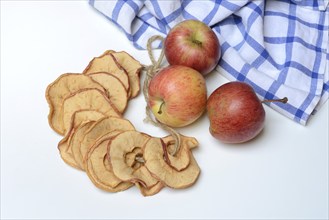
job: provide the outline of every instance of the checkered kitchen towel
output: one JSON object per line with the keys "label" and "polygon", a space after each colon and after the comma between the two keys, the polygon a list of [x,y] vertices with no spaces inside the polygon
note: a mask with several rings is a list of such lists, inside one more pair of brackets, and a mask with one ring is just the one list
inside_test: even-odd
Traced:
{"label": "checkered kitchen towel", "polygon": [[160,35],[165,36],[174,25],[185,19],[197,19],[206,23],[215,31],[222,45],[222,57],[216,69],[230,80],[244,81],[251,84],[261,99],[281,98],[286,96],[289,100],[289,104],[273,103],[268,104],[274,109],[297,122],[305,125],[312,114],[329,98],[329,43],[328,39],[329,19],[329,0],[218,0],[210,1],[174,0],[170,1],[158,0],[147,1],[129,0],[120,1],[108,0],[90,0],[90,4],[114,23],[123,31],[134,46],[140,49],[145,49],[147,41],[152,35]]}

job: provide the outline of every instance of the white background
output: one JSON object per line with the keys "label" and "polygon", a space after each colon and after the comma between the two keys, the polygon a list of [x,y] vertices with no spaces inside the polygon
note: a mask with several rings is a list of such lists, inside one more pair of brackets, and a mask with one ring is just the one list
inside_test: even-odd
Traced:
{"label": "white background", "polygon": [[[187,189],[177,190],[166,188],[153,197],[143,197],[135,187],[120,193],[110,193],[100,190],[93,185],[85,173],[70,167],[61,160],[57,147],[61,137],[50,129],[47,119],[49,109],[45,97],[45,88],[61,74],[68,72],[81,72],[92,58],[101,54],[106,50],[125,50],[144,64],[150,64],[146,51],[140,51],[134,48],[119,29],[95,11],[84,1],[1,1],[1,218],[81,219],[138,218],[154,218],[239,219],[291,219],[328,219],[328,102],[305,127],[296,123],[267,107],[266,127],[259,137],[248,143],[236,146],[220,144],[208,132],[209,122],[205,115],[194,124],[179,130],[183,134],[196,137],[201,145],[193,152],[203,172],[194,186]],[[138,130],[156,136],[166,136],[165,132],[143,122],[145,102],[141,93],[137,98],[131,100],[124,116],[130,120]],[[226,81],[219,73],[214,72],[207,78],[208,94]]]}

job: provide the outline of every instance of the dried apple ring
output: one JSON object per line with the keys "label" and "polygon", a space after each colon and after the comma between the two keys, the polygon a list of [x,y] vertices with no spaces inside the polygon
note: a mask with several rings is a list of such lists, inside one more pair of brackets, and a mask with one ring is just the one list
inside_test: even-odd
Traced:
{"label": "dried apple ring", "polygon": [[138,189],[139,187],[139,189],[143,196],[151,196],[156,194],[163,188],[164,188],[165,185],[160,181],[158,181],[155,185],[148,188],[145,187],[141,184],[137,182],[135,184]]}
{"label": "dried apple ring", "polygon": [[132,183],[128,182],[124,182],[119,179],[114,175],[112,170],[109,164],[109,161],[107,157],[107,151],[108,145],[111,139],[122,131],[113,131],[103,136],[98,140],[96,142],[89,151],[86,162],[86,167],[85,165],[87,175],[94,184],[96,186],[101,189],[111,192],[118,192],[127,189],[133,185]]}
{"label": "dried apple ring", "polygon": [[67,73],[61,75],[52,83],[47,87],[46,92],[46,98],[49,105],[50,111],[48,117],[49,124],[51,128],[59,134],[64,135],[63,128],[62,114],[61,110],[64,99],[71,94],[76,92],[79,90],[86,88],[95,88],[101,91],[105,91],[103,87],[98,83],[93,80],[89,77],[81,74],[75,73]]}
{"label": "dried apple ring", "polygon": [[179,135],[181,136],[181,144],[179,148],[179,149],[174,156],[171,154],[174,150],[175,147],[174,142],[174,138],[170,135],[163,138],[162,139],[166,145],[167,147],[168,154],[168,158],[170,162],[170,165],[178,171],[180,171],[184,169],[189,166],[190,160],[190,149],[194,148],[198,146],[198,141],[193,137],[188,137],[183,135]]}
{"label": "dried apple ring", "polygon": [[111,74],[104,72],[99,72],[95,73],[92,73],[88,75],[90,77],[95,81],[102,85],[106,91],[107,95],[109,99],[114,105],[118,110],[121,114],[122,113],[124,112],[127,106],[128,102],[128,94],[122,82],[115,76]]}
{"label": "dried apple ring", "polygon": [[72,152],[69,144],[71,141],[72,137],[75,132],[75,129],[77,129],[77,127],[73,129],[72,129],[69,131],[67,133],[64,137],[59,143],[58,145],[58,149],[60,153],[60,155],[63,161],[69,165],[75,168],[80,169],[75,160],[72,154]]}
{"label": "dried apple ring", "polygon": [[93,122],[98,120],[103,117],[105,116],[99,112],[91,110],[79,110],[74,113],[71,119],[70,125],[68,131],[62,140],[59,142],[58,147],[61,156],[64,161],[71,166],[77,168],[79,167],[76,162],[72,154],[72,150],[69,144],[73,135],[78,127],[82,124],[85,123],[93,121]]}
{"label": "dried apple ring", "polygon": [[131,98],[135,97],[139,94],[140,88],[140,73],[143,67],[140,63],[140,62],[135,59],[130,55],[124,51],[121,51],[117,52],[112,50],[108,50],[103,54],[112,54],[117,61],[127,72],[129,80],[131,92]]}
{"label": "dried apple ring", "polygon": [[181,171],[178,171],[169,165],[165,160],[168,160],[168,156],[166,150],[166,146],[160,138],[150,138],[145,145],[143,150],[143,156],[145,161],[145,165],[149,171],[165,184],[169,187],[179,189],[188,187],[195,183],[200,173],[200,169],[192,154],[190,156],[190,162],[187,168]]}
{"label": "dried apple ring", "polygon": [[85,165],[85,161],[89,150],[93,145],[96,141],[97,139],[110,132],[117,130],[135,130],[134,126],[132,125],[130,121],[127,120],[122,118],[112,117],[106,117],[97,121],[86,131],[84,136],[79,146],[74,147],[78,151],[73,155],[75,155],[75,159],[79,166],[83,169]]}
{"label": "dried apple ring", "polygon": [[123,67],[121,67],[112,54],[103,54],[102,56],[96,57],[90,61],[90,62],[83,72],[83,74],[88,75],[92,73],[101,72],[106,72],[115,76],[122,82],[130,97],[130,87],[128,75]]}
{"label": "dried apple ring", "polygon": [[[64,99],[62,108],[63,116],[62,121],[69,121],[74,113],[75,111],[83,109],[96,110],[107,116],[121,117],[121,114],[106,96],[105,93],[97,89],[82,89],[72,94]],[[67,132],[64,127],[62,133]]]}
{"label": "dried apple ring", "polygon": [[98,119],[102,118],[106,116],[102,113],[96,110],[85,109],[81,109],[74,112],[71,118],[67,117],[63,118],[63,120],[64,130],[68,131],[67,133],[72,129],[82,123],[82,122],[95,121],[100,120]]}
{"label": "dried apple ring", "polygon": [[[71,153],[70,157],[64,158],[68,160],[63,160],[66,162],[70,165],[78,169],[83,170],[83,167],[80,166],[75,159],[75,154],[77,153],[76,149],[80,144],[84,136],[84,133],[92,126],[94,122],[93,121],[89,121],[91,122],[84,123],[80,125],[75,129],[69,142],[68,141],[67,153]],[[73,161],[72,159],[73,157]]]}
{"label": "dried apple ring", "polygon": [[134,183],[138,182],[142,185],[147,188],[151,187],[157,184],[158,180],[154,178],[144,165],[145,164],[141,161],[138,166],[131,166],[131,164],[128,164],[126,160],[126,155],[132,152],[137,148],[142,148],[147,141],[150,137],[149,135],[136,131],[126,131],[121,133],[114,138],[112,140],[110,144],[108,149],[110,162],[113,172],[117,177],[123,181],[130,181]]}

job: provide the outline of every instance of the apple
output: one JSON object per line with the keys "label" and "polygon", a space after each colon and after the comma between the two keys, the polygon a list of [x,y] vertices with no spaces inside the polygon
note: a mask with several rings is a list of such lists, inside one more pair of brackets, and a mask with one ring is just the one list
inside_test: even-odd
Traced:
{"label": "apple", "polygon": [[207,91],[204,77],[197,71],[188,67],[177,65],[173,65],[164,68],[151,79],[148,89],[148,105],[157,120],[171,127],[182,127],[192,123],[199,118],[206,109],[207,97]]}
{"label": "apple", "polygon": [[216,35],[211,28],[204,23],[200,21],[196,20],[186,20],[179,23],[171,29],[166,38],[164,44],[164,53],[167,60],[169,64],[174,65],[181,65],[190,67],[205,75],[212,71],[216,66],[218,62],[221,55],[220,46],[219,40]]}
{"label": "apple", "polygon": [[240,82],[229,82],[217,88],[209,97],[207,103],[207,112],[210,122],[210,133],[217,139],[225,143],[242,143],[250,140],[257,136],[263,129],[265,121],[265,111],[261,101],[259,100],[252,87],[246,83]]}

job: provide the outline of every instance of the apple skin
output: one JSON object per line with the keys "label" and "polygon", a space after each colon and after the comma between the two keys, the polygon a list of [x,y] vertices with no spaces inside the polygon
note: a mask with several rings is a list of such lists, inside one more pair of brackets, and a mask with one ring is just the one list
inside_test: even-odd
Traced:
{"label": "apple skin", "polygon": [[206,109],[207,97],[207,92],[205,80],[203,76],[200,73],[193,69],[188,67],[177,65],[173,65],[162,69],[162,70],[151,79],[148,89],[149,98],[148,101],[148,105],[158,121],[171,127],[182,127],[190,124],[199,118]]}
{"label": "apple skin", "polygon": [[221,56],[220,45],[219,41],[216,35],[211,28],[204,23],[200,21],[196,20],[186,20],[180,23],[179,23],[171,29],[166,38],[164,44],[164,51],[167,61],[172,65],[182,65],[190,67],[198,71],[204,76],[213,70],[216,66]]}
{"label": "apple skin", "polygon": [[217,139],[225,143],[241,143],[249,141],[258,135],[263,129],[265,122],[265,111],[261,102],[258,98],[251,86],[246,83],[240,82],[229,82],[217,88],[209,97],[207,103],[207,112],[210,122],[210,133]]}

